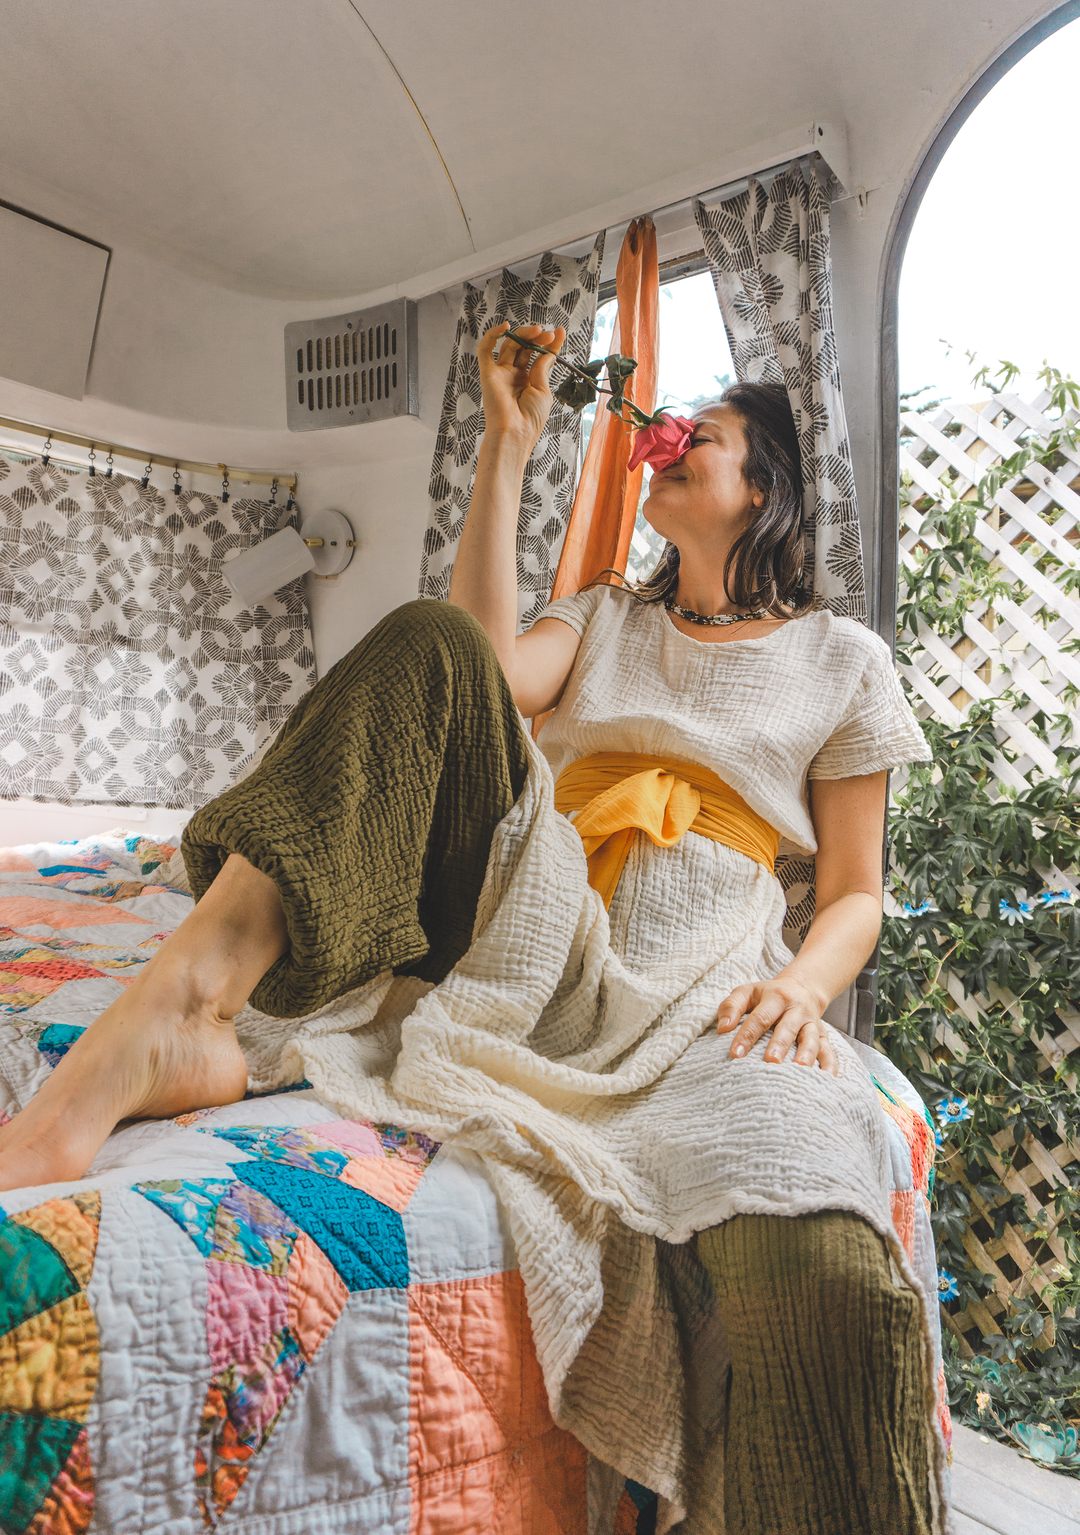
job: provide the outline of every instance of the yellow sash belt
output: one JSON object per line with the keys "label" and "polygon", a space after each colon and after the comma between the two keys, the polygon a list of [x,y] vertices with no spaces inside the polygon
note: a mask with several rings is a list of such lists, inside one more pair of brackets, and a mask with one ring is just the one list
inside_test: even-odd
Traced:
{"label": "yellow sash belt", "polygon": [[574,825],[581,836],[588,860],[589,880],[609,908],[637,829],[642,831],[658,846],[674,846],[688,829],[726,845],[773,871],[780,835],[716,774],[700,765],[629,753],[600,752],[569,764],[560,774],[555,787],[555,808],[563,814],[578,812]]}

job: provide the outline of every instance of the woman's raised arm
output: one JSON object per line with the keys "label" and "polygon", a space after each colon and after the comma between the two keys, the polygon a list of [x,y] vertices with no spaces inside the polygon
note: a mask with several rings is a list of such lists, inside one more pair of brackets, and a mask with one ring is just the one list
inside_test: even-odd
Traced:
{"label": "woman's raised arm", "polygon": [[[554,359],[504,339],[496,359],[495,347],[511,327],[506,322],[484,333],[478,348],[485,421],[470,506],[458,546],[448,599],[472,613],[485,628],[520,711],[529,717],[558,703],[581,642],[572,627],[554,619],[542,619],[525,635],[517,636],[516,538],[524,469],[545,425],[553,402],[548,382]],[[516,333],[557,352],[565,342],[565,329],[547,331],[535,325],[516,327]]]}

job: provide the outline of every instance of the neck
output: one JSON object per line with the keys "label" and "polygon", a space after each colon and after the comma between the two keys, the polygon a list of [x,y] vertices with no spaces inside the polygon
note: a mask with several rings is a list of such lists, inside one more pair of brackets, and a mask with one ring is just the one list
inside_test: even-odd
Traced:
{"label": "neck", "polygon": [[739,611],[738,606],[725,590],[723,579],[723,568],[727,553],[726,548],[714,566],[711,561],[707,570],[693,563],[688,566],[684,559],[680,558],[679,576],[674,598],[678,605],[704,615],[724,614]]}

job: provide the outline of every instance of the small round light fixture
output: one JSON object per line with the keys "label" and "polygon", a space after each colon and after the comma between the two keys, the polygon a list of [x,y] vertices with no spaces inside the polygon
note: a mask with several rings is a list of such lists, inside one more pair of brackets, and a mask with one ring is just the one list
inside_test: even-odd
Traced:
{"label": "small round light fixture", "polygon": [[323,509],[305,518],[300,529],[300,537],[310,550],[314,560],[313,574],[324,577],[337,575],[343,571],[351,561],[356,545],[349,522],[341,512],[331,509]]}
{"label": "small round light fixture", "polygon": [[356,546],[351,527],[344,515],[334,509],[324,509],[305,519],[299,532],[293,527],[287,527],[225,561],[222,566],[222,576],[229,587],[245,606],[250,608],[301,575],[308,573],[325,578],[335,576],[348,567]]}

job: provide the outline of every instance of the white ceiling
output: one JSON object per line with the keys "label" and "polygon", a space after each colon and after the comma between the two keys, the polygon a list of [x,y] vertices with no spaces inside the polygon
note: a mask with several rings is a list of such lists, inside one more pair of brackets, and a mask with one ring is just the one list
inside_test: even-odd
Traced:
{"label": "white ceiling", "polygon": [[355,0],[73,0],[1,0],[0,197],[42,214],[62,200],[79,232],[108,243],[140,247],[221,285],[263,295],[316,299],[367,292],[487,250],[815,118],[848,123],[854,183],[870,187],[900,179],[922,139],[968,82],[980,48],[992,53],[1033,8],[1027,0],[739,0]]}

